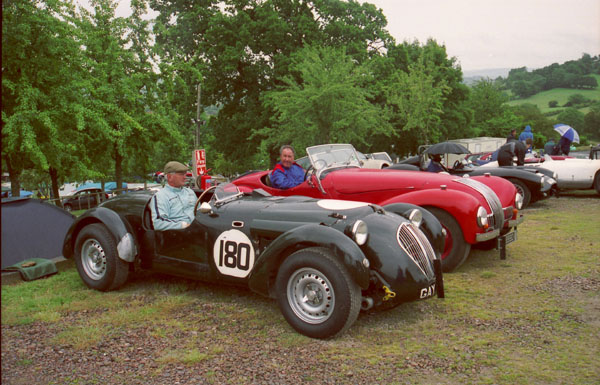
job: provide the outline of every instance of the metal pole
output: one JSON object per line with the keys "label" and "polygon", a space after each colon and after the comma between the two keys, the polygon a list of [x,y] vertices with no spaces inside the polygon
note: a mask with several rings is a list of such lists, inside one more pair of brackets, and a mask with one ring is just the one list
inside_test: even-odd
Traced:
{"label": "metal pole", "polygon": [[197,89],[197,109],[196,124],[197,122],[195,137],[194,143],[195,145],[194,149],[198,149],[199,145],[199,136],[201,124],[200,115],[201,117],[201,84],[198,84]]}

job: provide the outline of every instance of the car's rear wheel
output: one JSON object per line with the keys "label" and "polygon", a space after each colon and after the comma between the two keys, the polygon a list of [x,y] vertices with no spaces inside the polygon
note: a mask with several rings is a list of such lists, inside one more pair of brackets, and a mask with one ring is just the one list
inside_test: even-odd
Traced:
{"label": "car's rear wheel", "polygon": [[75,245],[75,260],[78,272],[85,284],[91,288],[102,291],[108,291],[116,289],[124,284],[128,278],[129,268],[128,263],[119,258],[116,244],[106,227],[102,224],[94,223],[83,228],[77,237]]}
{"label": "car's rear wheel", "polygon": [[276,288],[278,305],[284,317],[293,328],[304,335],[314,338],[331,338],[342,333],[351,326],[358,316],[361,302],[361,289],[352,279],[346,268],[325,248],[314,247],[301,250],[290,255],[280,266],[276,279]]}
{"label": "car's rear wheel", "polygon": [[446,238],[444,248],[442,255],[442,270],[445,272],[450,272],[462,265],[468,256],[470,251],[471,245],[465,241],[462,230],[455,218],[445,211],[439,208],[429,207],[428,210],[439,220],[441,224],[446,230]]}
{"label": "car's rear wheel", "polygon": [[519,180],[513,178],[509,178],[510,182],[514,185],[517,190],[518,193],[523,196],[523,208],[527,207],[531,200],[531,192],[527,186],[526,185],[526,184]]}

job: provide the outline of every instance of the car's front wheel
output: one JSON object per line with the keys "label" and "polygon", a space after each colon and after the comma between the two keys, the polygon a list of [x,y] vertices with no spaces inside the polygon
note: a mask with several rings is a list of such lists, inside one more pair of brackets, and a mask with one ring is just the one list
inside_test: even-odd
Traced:
{"label": "car's front wheel", "polygon": [[600,172],[599,172],[595,175],[594,182],[594,187],[597,193],[600,194]]}
{"label": "car's front wheel", "polygon": [[442,270],[445,272],[451,272],[460,266],[467,258],[470,251],[471,245],[464,240],[463,232],[455,218],[444,210],[438,208],[430,207],[428,210],[439,220],[441,224],[446,230],[446,236],[444,248],[442,255]]}
{"label": "car's front wheel", "polygon": [[78,272],[85,284],[91,288],[102,291],[108,291],[116,289],[124,284],[128,278],[129,268],[128,263],[119,258],[116,244],[108,230],[103,224],[96,223],[87,226],[83,228],[77,237],[75,245],[75,260]]}
{"label": "car's front wheel", "polygon": [[531,200],[531,192],[527,185],[521,181],[517,179],[511,178],[510,181],[514,185],[517,190],[517,191],[523,198],[523,204],[522,208],[524,208],[528,206]]}
{"label": "car's front wheel", "polygon": [[71,204],[66,204],[63,206],[66,211],[71,212],[73,209]]}
{"label": "car's front wheel", "polygon": [[360,287],[353,280],[345,267],[325,248],[314,247],[300,250],[290,255],[280,266],[276,279],[277,301],[282,314],[291,326],[300,333],[313,338],[331,338],[342,333],[350,327],[357,318],[360,310],[361,296]]}

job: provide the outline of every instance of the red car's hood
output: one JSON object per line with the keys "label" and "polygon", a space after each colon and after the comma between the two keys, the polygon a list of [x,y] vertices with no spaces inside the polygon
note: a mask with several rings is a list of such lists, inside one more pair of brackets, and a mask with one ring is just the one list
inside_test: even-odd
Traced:
{"label": "red car's hood", "polygon": [[434,173],[430,173],[427,179],[423,179],[423,173],[419,171],[389,170],[379,170],[350,168],[352,169],[340,170],[328,174],[326,178],[337,193],[344,194],[348,194],[405,189],[417,190],[425,188],[437,188],[442,185],[448,185],[458,177],[447,175]]}

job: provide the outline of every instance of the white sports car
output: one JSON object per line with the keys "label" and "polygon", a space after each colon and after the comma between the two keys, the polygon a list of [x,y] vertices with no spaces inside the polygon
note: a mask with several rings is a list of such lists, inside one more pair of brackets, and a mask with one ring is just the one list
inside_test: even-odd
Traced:
{"label": "white sports car", "polygon": [[[542,167],[549,170],[553,171],[556,175],[555,179],[559,190],[568,190],[595,189],[600,195],[600,159],[587,159],[569,158],[562,160],[553,160],[549,155],[545,155],[544,163],[528,163],[524,166],[519,166],[525,168],[538,168]],[[498,167],[498,161],[492,161],[479,167]]]}

